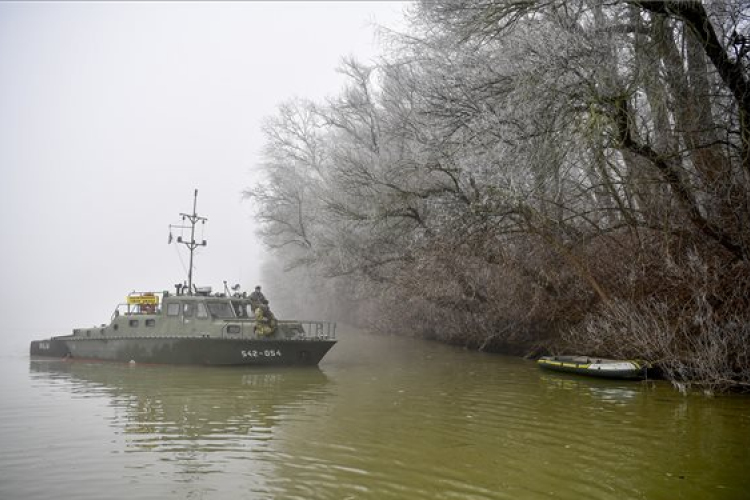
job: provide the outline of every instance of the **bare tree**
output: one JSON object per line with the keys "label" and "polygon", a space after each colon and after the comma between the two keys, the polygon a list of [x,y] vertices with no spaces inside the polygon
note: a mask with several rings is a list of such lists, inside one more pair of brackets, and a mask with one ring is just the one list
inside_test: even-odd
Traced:
{"label": "bare tree", "polygon": [[[732,281],[732,276],[744,276],[750,263],[750,208],[748,52],[748,6],[743,2],[706,4],[697,1],[497,0],[425,0],[413,7],[411,32],[393,37],[393,54],[375,67],[344,59],[341,69],[350,83],[341,95],[324,103],[292,102],[268,122],[264,169],[268,181],[247,192],[256,202],[266,244],[279,250],[287,262],[309,264],[336,280],[347,301],[362,298],[367,307],[356,308],[382,328],[444,339],[482,349],[526,350],[554,348],[563,331],[579,332],[566,338],[605,354],[620,354],[611,342],[585,341],[596,321],[618,320],[625,309],[644,321],[660,310],[657,325],[684,324],[679,298],[698,285],[704,299],[689,300],[691,315],[714,303],[708,332],[720,346],[743,337],[722,338],[722,327],[745,316],[748,280]],[[661,353],[690,352],[691,326],[675,337],[656,330],[653,339],[671,342]],[[695,262],[704,262],[705,279],[698,284],[689,278]],[[713,362],[715,374],[729,366],[744,374],[746,364]],[[648,343],[620,338],[620,345],[637,350]],[[674,368],[685,362],[658,356]],[[708,283],[727,283],[729,293]],[[744,375],[724,377],[742,383]],[[693,369],[696,378],[710,373]]]}

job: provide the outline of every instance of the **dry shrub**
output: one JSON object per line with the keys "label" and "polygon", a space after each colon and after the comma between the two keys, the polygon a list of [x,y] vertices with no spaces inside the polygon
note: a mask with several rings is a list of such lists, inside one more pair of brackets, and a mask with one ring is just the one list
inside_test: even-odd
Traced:
{"label": "dry shrub", "polygon": [[[622,297],[603,303],[578,326],[567,331],[563,336],[562,348],[599,356],[623,358],[643,358],[659,367],[666,378],[682,389],[695,385],[710,391],[734,389],[750,390],[750,272],[746,264],[735,262],[731,263],[717,256],[710,258],[701,257],[694,249],[685,253],[679,263],[670,257],[665,260],[659,273],[650,276],[652,294],[634,300]],[[643,289],[643,283],[639,283],[639,289]]]}
{"label": "dry shrub", "polygon": [[551,334],[559,330],[560,325],[580,320],[590,306],[593,293],[557,254],[530,238],[519,238],[500,247],[497,241],[484,235],[481,239],[465,241],[465,245],[435,246],[420,254],[414,265],[400,270],[396,283],[378,298],[382,304],[380,313],[370,325],[382,332],[404,334],[439,340],[473,349],[497,352],[524,354],[548,343]]}

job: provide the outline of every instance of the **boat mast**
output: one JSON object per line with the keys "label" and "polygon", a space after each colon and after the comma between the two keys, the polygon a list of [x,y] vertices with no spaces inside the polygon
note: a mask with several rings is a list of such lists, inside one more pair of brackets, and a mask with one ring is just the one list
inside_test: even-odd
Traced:
{"label": "boat mast", "polygon": [[206,246],[207,244],[206,239],[199,242],[195,242],[195,227],[197,222],[205,223],[208,219],[197,215],[197,200],[198,190],[195,188],[194,195],[194,202],[192,214],[180,213],[184,222],[187,218],[191,223],[190,228],[191,230],[190,241],[184,241],[180,235],[177,239],[177,242],[186,245],[190,252],[190,256],[188,278],[188,294],[192,296],[193,290],[193,285],[192,281],[193,275],[194,250],[199,246]]}

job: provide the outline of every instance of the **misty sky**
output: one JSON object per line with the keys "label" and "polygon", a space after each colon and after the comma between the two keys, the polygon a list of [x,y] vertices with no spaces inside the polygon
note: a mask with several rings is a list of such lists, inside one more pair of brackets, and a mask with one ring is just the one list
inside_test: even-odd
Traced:
{"label": "misty sky", "polygon": [[334,71],[343,56],[353,55],[363,61],[373,60],[380,51],[374,23],[399,28],[404,4],[399,2],[301,2],[153,3],[0,2],[0,258],[2,333],[26,349],[28,339],[68,333],[71,328],[108,322],[113,309],[131,290],[165,290],[187,277],[175,246],[167,246],[168,224],[179,222],[178,213],[191,211],[193,189],[199,189],[198,212],[209,218],[205,233],[209,246],[196,257],[196,283],[221,288],[223,279],[250,289],[258,280],[262,248],[254,234],[251,205],[241,199],[241,191],[253,183],[263,141],[259,124],[283,101],[296,96],[319,100],[340,90],[344,78]]}

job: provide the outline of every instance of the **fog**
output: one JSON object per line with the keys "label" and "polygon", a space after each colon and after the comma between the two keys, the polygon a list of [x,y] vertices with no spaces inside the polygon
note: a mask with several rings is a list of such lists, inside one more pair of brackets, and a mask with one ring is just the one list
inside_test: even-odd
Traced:
{"label": "fog", "polygon": [[193,189],[199,189],[198,212],[209,219],[203,234],[209,245],[197,252],[194,282],[221,290],[223,279],[249,289],[259,282],[264,249],[254,234],[251,207],[240,192],[254,182],[262,146],[261,123],[281,102],[296,96],[320,99],[337,93],[344,79],[335,70],[342,56],[352,55],[366,62],[378,56],[377,24],[397,27],[405,4],[399,2],[97,3],[0,3],[0,208],[3,335],[11,338],[15,349],[25,349],[30,338],[69,333],[70,328],[107,322],[115,306],[132,290],[165,290],[186,279],[187,252],[167,243],[169,223],[180,223],[179,212],[191,212]]}

